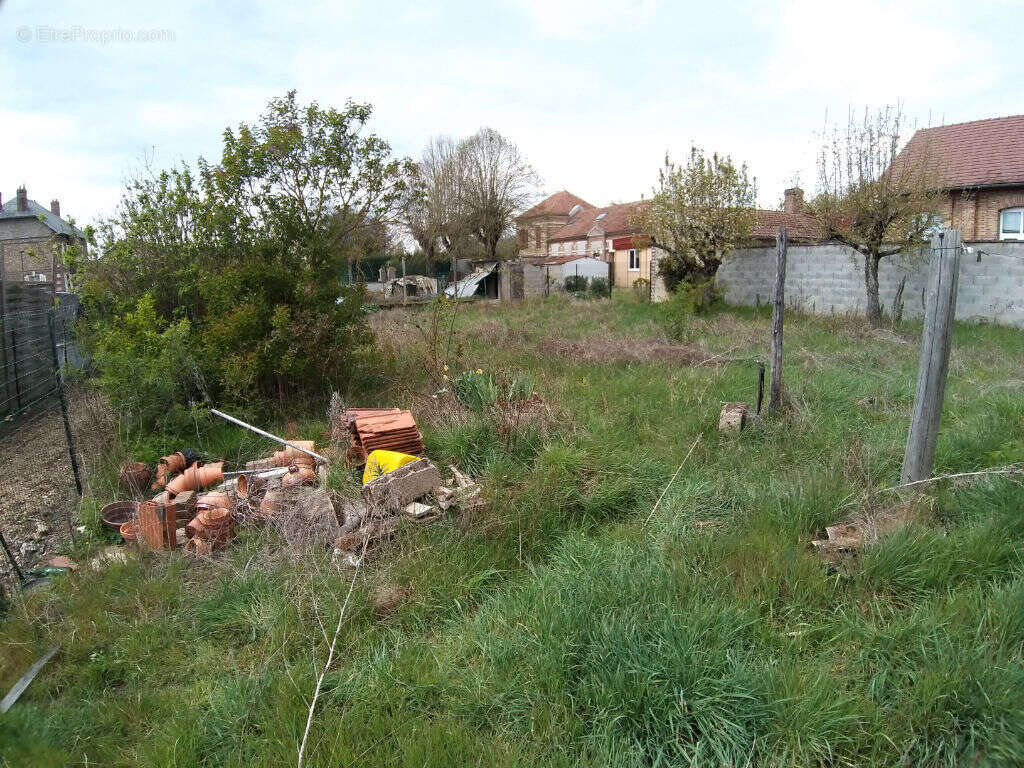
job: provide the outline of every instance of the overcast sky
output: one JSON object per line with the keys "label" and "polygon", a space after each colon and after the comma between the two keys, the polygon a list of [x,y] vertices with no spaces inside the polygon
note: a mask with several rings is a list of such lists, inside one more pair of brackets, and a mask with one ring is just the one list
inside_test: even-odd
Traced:
{"label": "overcast sky", "polygon": [[[758,180],[761,205],[774,208],[793,179],[813,191],[815,145],[827,114],[844,118],[850,108],[899,102],[920,126],[1024,113],[1024,60],[1021,56],[1021,14],[1012,2],[899,1],[677,2],[654,0],[530,0],[403,2],[384,0],[324,3],[204,2],[40,2],[0,0],[0,191],[6,201],[20,183],[43,205],[56,196],[81,225],[112,212],[123,180],[150,153],[158,166],[218,156],[222,129],[256,119],[268,99],[295,87],[301,99],[340,106],[349,98],[374,104],[373,130],[390,141],[397,154],[415,156],[432,134],[466,135],[487,124],[517,142],[543,178],[546,192],[566,188],[595,204],[632,200],[649,193],[666,150],[683,160],[692,142],[746,162]],[[165,30],[155,41],[128,40],[140,31]]]}

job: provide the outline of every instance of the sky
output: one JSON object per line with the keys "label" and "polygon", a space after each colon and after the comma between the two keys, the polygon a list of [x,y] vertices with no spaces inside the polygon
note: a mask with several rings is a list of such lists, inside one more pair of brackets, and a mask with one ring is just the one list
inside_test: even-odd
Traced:
{"label": "sky", "polygon": [[543,193],[566,188],[597,206],[649,196],[666,153],[683,161],[693,143],[745,163],[757,180],[760,206],[777,208],[785,188],[796,183],[812,194],[815,186],[815,156],[826,121],[845,123],[849,111],[900,103],[909,125],[927,126],[1024,113],[1024,59],[1020,55],[1020,15],[1011,2],[789,0],[785,2],[672,2],[668,0],[482,0],[463,2],[316,2],[125,2],[0,0],[0,192],[7,201],[21,184],[44,206],[55,197],[80,226],[113,214],[125,181],[147,162],[156,167],[218,157],[224,128],[257,120],[268,99],[296,88],[301,100],[342,107],[348,98],[375,106],[370,129],[389,141],[396,155],[416,157],[432,135],[467,136],[483,126],[493,127],[517,144],[543,180]]}

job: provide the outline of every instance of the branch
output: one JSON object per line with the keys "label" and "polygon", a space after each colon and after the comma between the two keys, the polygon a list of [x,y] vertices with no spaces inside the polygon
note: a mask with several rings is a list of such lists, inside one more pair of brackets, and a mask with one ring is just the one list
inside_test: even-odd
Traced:
{"label": "branch", "polygon": [[304,733],[298,752],[297,768],[302,768],[305,751],[316,706],[324,678],[331,665],[342,626],[346,609],[351,597],[361,563],[365,555],[368,538],[363,541],[363,549],[357,562],[346,597],[342,605],[333,638],[331,642],[327,660],[317,679],[313,697],[310,705]]}

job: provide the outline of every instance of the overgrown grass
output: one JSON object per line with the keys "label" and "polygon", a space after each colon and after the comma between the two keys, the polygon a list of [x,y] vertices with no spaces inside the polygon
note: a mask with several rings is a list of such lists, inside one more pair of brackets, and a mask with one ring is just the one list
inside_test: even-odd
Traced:
{"label": "overgrown grass", "polygon": [[[454,421],[424,416],[428,452],[440,463],[454,462],[485,478],[486,509],[423,527],[410,526],[360,573],[333,667],[328,671],[311,735],[308,765],[708,765],[1020,765],[1024,760],[1024,522],[1021,486],[1003,477],[935,489],[928,515],[836,568],[819,560],[808,545],[828,523],[895,505],[899,498],[882,490],[896,482],[912,403],[919,325],[875,332],[848,318],[787,317],[785,378],[792,410],[729,438],[715,429],[722,402],[754,399],[756,368],[746,360],[765,355],[771,322],[765,311],[733,310],[689,323],[688,343],[734,362],[687,366],[655,360],[582,364],[541,352],[543,339],[664,338],[659,309],[621,295],[610,301],[543,300],[510,307],[474,306],[459,315],[462,370],[529,371],[555,415],[554,429],[502,440],[483,414],[470,413]],[[219,565],[195,565],[176,556],[143,558],[99,572],[82,572],[14,607],[0,627],[0,685],[9,686],[42,650],[59,640],[62,651],[0,723],[0,757],[8,765],[294,765],[317,672],[327,653],[320,623],[332,631],[349,576],[320,559],[266,561],[259,536],[243,536]],[[965,471],[1022,460],[1024,334],[990,326],[958,326],[935,471]],[[411,343],[381,369],[402,375],[381,384],[367,403],[429,403],[431,391]],[[202,450],[241,460],[267,447],[219,426],[196,436]],[[166,446],[142,442],[121,451],[153,459]],[[319,436],[327,424],[314,414],[299,432]],[[652,515],[655,503],[698,436],[697,445]],[[383,611],[378,595],[396,587],[403,597]],[[389,321],[399,327],[413,319],[396,311]],[[352,483],[342,472],[331,477],[337,488]]]}

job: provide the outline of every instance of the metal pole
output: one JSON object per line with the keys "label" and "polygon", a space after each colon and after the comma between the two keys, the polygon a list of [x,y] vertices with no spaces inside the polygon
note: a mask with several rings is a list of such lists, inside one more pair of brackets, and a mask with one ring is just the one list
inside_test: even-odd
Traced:
{"label": "metal pole", "polygon": [[1,545],[16,573],[20,582],[24,585],[25,578],[3,535],[2,530],[0,530],[0,545]]}
{"label": "metal pole", "polygon": [[14,325],[11,329],[11,339],[12,359],[14,371],[14,381],[17,404],[17,410],[21,411],[21,396],[18,369],[17,346],[17,336]]}
{"label": "metal pole", "polygon": [[[49,310],[48,315],[48,323],[50,335],[52,357],[55,382],[61,406],[65,434],[76,487],[79,497],[83,496],[83,488],[81,480],[74,439],[70,423],[67,402],[61,369],[55,341],[54,310]],[[69,517],[68,521],[70,535],[74,538],[73,526]]]}
{"label": "metal pole", "polygon": [[288,441],[229,415],[211,408],[211,413],[220,417],[238,426],[242,427],[262,436],[311,456],[327,464],[331,463],[328,458],[317,453],[303,448]]}
{"label": "metal pole", "polygon": [[780,226],[777,230],[776,243],[777,250],[776,269],[776,282],[773,300],[773,322],[771,356],[771,372],[768,407],[770,412],[781,407],[782,389],[783,332],[784,312],[784,302],[788,244],[787,239],[787,230]]}

